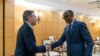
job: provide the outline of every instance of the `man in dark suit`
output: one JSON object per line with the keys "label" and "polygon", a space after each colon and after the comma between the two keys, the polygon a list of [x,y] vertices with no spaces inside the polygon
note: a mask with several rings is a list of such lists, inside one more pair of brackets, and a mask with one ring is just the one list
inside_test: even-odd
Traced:
{"label": "man in dark suit", "polygon": [[52,45],[52,49],[57,47],[62,44],[63,44],[64,41],[66,41],[67,47],[67,56],[92,56],[93,42],[92,38],[88,29],[87,28],[86,24],[83,22],[78,21],[73,18],[74,16],[74,14],[72,10],[66,10],[63,15],[63,19],[67,22],[65,23],[69,23],[68,24],[67,28],[66,26],[63,33],[60,39]]}
{"label": "man in dark suit", "polygon": [[37,21],[36,17],[34,13],[34,11],[30,10],[26,10],[23,14],[23,19],[24,23],[20,28],[18,32],[17,39],[16,49],[15,52],[15,56],[36,56],[36,53],[40,52],[44,52],[50,48],[52,48],[48,45],[42,46],[36,46],[36,41],[35,36],[32,30],[32,26],[36,25],[36,21]]}

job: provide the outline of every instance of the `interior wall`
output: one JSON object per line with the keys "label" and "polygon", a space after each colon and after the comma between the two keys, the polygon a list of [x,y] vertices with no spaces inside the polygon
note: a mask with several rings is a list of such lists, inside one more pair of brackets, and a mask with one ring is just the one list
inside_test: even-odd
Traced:
{"label": "interior wall", "polygon": [[[40,14],[40,21],[41,22],[37,23],[37,25],[33,27],[37,42],[37,45],[41,45],[42,44],[42,40],[47,39],[49,39],[47,38],[51,35],[54,36],[56,40],[59,39],[64,29],[64,28],[66,25],[65,21],[62,19],[62,14],[58,13],[60,12],[55,12],[51,11],[38,9],[30,8],[19,6],[15,6],[15,20],[16,22],[15,23],[16,27],[15,25],[16,30],[15,28],[16,32],[15,36],[16,34],[17,36],[17,32],[20,26],[23,24],[22,15],[23,12],[28,9],[36,11],[40,11],[38,12],[42,14],[41,16]],[[94,26],[90,21],[92,20],[87,17],[81,17],[83,18],[76,16],[74,16],[78,19],[76,20],[84,21],[86,23],[89,30],[93,38],[94,41],[98,35],[99,37],[100,35],[100,29],[97,27],[95,27],[99,24],[100,24],[100,23],[99,23],[100,21],[96,20],[99,22],[96,22]]]}
{"label": "interior wall", "polygon": [[[5,16],[5,45],[6,43],[5,48],[5,52],[6,56],[8,56],[13,55],[15,50],[16,40],[17,32],[19,28],[23,23],[22,16],[23,11],[29,9],[37,11],[38,10],[44,15],[40,16],[41,20],[40,20],[39,24],[38,24],[32,28],[34,28],[34,30],[37,42],[37,45],[41,45],[42,44],[42,40],[47,39],[48,39],[48,36],[52,35],[56,38],[54,39],[59,39],[59,37],[62,33],[65,26],[66,26],[66,22],[65,24],[64,20],[62,20],[62,15],[57,12],[54,12],[45,10],[41,10],[32,8],[28,8],[19,6],[15,6],[15,11],[14,9],[14,0],[6,0],[5,5],[5,13],[6,11]],[[93,25],[90,21],[90,19],[84,18],[81,20],[84,21],[87,25],[89,29],[94,40],[95,40],[97,36],[100,36],[100,20],[97,20]],[[3,40],[2,40],[3,38],[3,16],[2,18],[3,14],[2,16],[3,13],[2,6],[3,8],[2,3],[3,0],[0,0],[0,56],[4,55],[3,54],[2,51],[3,53],[3,46],[2,48],[3,42],[2,44]],[[79,16],[78,18],[80,18]],[[14,13],[15,12],[15,15]]]}
{"label": "interior wall", "polygon": [[42,44],[42,40],[47,39],[48,39],[48,37],[52,35],[53,37],[54,35],[55,39],[58,39],[61,34],[62,34],[63,30],[63,28],[64,28],[66,24],[65,24],[64,20],[61,20],[63,19],[58,16],[62,16],[57,12],[54,12],[45,10],[41,10],[40,8],[40,10],[38,9],[23,7],[19,6],[15,6],[15,20],[16,22],[15,23],[16,27],[15,25],[16,30],[15,28],[16,32],[16,36],[17,34],[17,32],[19,28],[23,23],[22,16],[23,12],[28,9],[36,11],[40,11],[38,12],[42,14],[41,16],[40,14],[40,22],[36,24],[38,25],[34,26],[33,27],[37,42],[37,45],[41,45]]}
{"label": "interior wall", "polygon": [[77,19],[86,23],[87,26],[89,31],[90,31],[91,35],[94,41],[95,40],[97,39],[95,38],[99,36],[100,38],[100,20],[95,18],[94,19],[96,19],[94,23],[90,22],[94,20],[92,19],[94,18],[90,18],[87,16],[80,17],[79,15],[75,17],[77,18]]}
{"label": "interior wall", "polygon": [[0,56],[3,56],[3,0],[0,0]]}
{"label": "interior wall", "polygon": [[14,13],[14,0],[5,0],[5,56],[9,56],[14,55],[15,43],[16,45],[15,38],[15,28],[14,24],[15,26]]}
{"label": "interior wall", "polygon": [[[93,40],[96,40],[97,37],[100,37],[100,20],[98,20],[94,23],[91,23],[90,20],[86,22],[86,23],[91,34],[93,38]],[[86,20],[85,19],[85,21],[86,21]]]}

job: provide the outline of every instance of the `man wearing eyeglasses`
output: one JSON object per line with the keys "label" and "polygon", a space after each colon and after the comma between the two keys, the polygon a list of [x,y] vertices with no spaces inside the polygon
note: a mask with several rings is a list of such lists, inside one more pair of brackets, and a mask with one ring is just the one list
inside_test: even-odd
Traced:
{"label": "man wearing eyeglasses", "polygon": [[69,26],[66,26],[62,35],[60,39],[52,45],[52,49],[57,47],[61,45],[61,43],[62,45],[64,41],[66,41],[67,47],[67,56],[92,56],[93,42],[92,38],[88,29],[85,23],[83,22],[78,21],[74,19],[74,14],[72,10],[66,10],[63,15],[63,18],[68,25]]}

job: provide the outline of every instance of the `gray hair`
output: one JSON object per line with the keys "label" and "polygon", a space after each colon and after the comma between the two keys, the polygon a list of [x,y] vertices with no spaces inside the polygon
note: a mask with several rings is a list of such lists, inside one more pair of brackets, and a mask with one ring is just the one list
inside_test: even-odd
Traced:
{"label": "gray hair", "polygon": [[23,16],[23,20],[24,22],[28,21],[28,16],[32,16],[33,15],[31,14],[35,12],[31,10],[26,10],[25,12],[24,10]]}

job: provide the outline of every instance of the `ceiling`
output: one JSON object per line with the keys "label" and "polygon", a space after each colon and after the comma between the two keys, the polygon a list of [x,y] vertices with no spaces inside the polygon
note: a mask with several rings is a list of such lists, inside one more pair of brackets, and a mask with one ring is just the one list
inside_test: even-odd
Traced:
{"label": "ceiling", "polygon": [[52,6],[56,6],[58,5],[62,6],[60,5],[66,6],[70,6],[68,5],[73,6],[82,7],[89,8],[93,8],[91,9],[96,8],[95,6],[91,5],[90,5],[87,3],[93,1],[91,0],[26,0],[24,1],[35,2],[41,4]]}
{"label": "ceiling", "polygon": [[98,9],[99,8],[95,8],[97,7],[93,5],[89,5],[88,2],[92,1],[90,0],[23,0],[27,2],[36,3],[42,5],[48,6],[53,8],[57,11],[65,11],[66,9],[70,9],[76,12],[82,13],[95,16],[100,16],[100,8]]}

